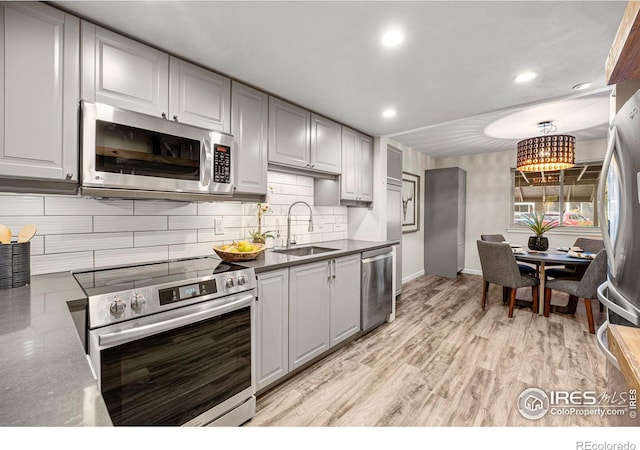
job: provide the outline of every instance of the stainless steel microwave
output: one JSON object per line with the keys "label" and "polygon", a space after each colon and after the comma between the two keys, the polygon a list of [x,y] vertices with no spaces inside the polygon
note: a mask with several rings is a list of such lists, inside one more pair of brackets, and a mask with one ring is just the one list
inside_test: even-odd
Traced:
{"label": "stainless steel microwave", "polygon": [[103,197],[144,198],[209,201],[231,196],[233,191],[233,162],[235,154],[235,141],[230,135],[118,108],[103,104],[83,101],[81,105],[81,160],[82,178],[80,191],[83,196]]}

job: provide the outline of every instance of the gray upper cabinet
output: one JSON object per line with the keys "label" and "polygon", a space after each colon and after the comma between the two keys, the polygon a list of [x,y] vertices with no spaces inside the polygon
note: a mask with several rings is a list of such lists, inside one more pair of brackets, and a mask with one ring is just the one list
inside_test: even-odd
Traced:
{"label": "gray upper cabinet", "polygon": [[310,158],[311,168],[322,171],[337,174],[341,173],[341,130],[342,128],[340,124],[315,114],[311,114],[311,139]]}
{"label": "gray upper cabinet", "polygon": [[289,309],[289,369],[292,370],[299,367],[330,348],[330,304],[331,260],[326,260],[290,268],[289,291],[290,296]]}
{"label": "gray upper cabinet", "polygon": [[269,140],[268,159],[269,163],[290,167],[332,174],[340,174],[341,168],[341,125],[337,123],[274,97],[269,97]]}
{"label": "gray upper cabinet", "polygon": [[342,165],[341,188],[341,200],[370,202],[373,201],[373,143],[371,138],[348,128],[342,127]]}
{"label": "gray upper cabinet", "polygon": [[77,107],[79,99],[79,20],[75,17],[41,3],[34,2],[0,3],[0,108],[0,176],[47,180],[78,181],[78,130]]}
{"label": "gray upper cabinet", "polygon": [[268,158],[269,162],[284,165],[303,168],[310,168],[310,112],[276,98],[270,96],[269,101],[269,137]]}
{"label": "gray upper cabinet", "polygon": [[258,274],[256,309],[256,381],[258,390],[265,388],[288,373],[288,290],[289,268]]}
{"label": "gray upper cabinet", "polygon": [[167,115],[169,106],[169,55],[165,53],[92,24],[82,21],[82,98],[89,101],[103,103],[130,110],[157,116]]}
{"label": "gray upper cabinet", "polygon": [[230,79],[177,58],[171,56],[170,60],[169,93],[169,113],[170,119],[208,129],[229,133],[230,125],[231,83]]}
{"label": "gray upper cabinet", "polygon": [[82,99],[102,103],[133,111],[165,118],[216,131],[230,132],[230,108],[231,84],[230,79],[172,56],[136,41],[83,21],[82,26]]}
{"label": "gray upper cabinet", "polygon": [[333,268],[330,313],[330,345],[333,346],[352,336],[360,331],[361,317],[360,284],[359,282],[361,275],[361,254],[334,259],[333,262]]}
{"label": "gray upper cabinet", "polygon": [[237,193],[260,194],[267,194],[267,188],[268,110],[268,95],[257,90],[233,81],[232,86],[232,106],[231,131],[237,142],[237,152],[235,162],[235,185]]}

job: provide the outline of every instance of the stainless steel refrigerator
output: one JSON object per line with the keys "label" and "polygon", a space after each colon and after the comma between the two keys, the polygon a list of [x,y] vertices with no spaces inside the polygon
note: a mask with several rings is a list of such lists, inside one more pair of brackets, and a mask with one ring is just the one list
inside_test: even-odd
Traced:
{"label": "stainless steel refrigerator", "polygon": [[[608,146],[599,182],[597,203],[598,217],[608,258],[607,281],[598,288],[598,298],[607,308],[607,319],[598,330],[597,335],[598,346],[606,358],[606,365],[608,388],[614,392],[625,391],[628,387],[619,362],[609,349],[607,331],[610,324],[640,327],[640,277],[637,272],[640,265],[640,195],[640,90],[623,105],[610,125]],[[636,419],[630,415],[623,415],[614,425],[638,425]]]}
{"label": "stainless steel refrigerator", "polygon": [[609,132],[609,140],[598,188],[598,216],[608,259],[608,271],[607,280],[599,289],[599,299],[608,309],[609,323],[640,327],[640,277],[637,272],[640,265],[640,104],[640,91],[637,91],[618,112],[611,124]]}

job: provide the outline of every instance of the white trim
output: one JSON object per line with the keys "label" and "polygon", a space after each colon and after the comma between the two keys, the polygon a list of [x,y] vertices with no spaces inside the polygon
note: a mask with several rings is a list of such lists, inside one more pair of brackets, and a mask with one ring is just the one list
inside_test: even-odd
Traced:
{"label": "white trim", "polygon": [[406,277],[403,277],[402,282],[404,284],[409,282],[425,274],[424,269],[417,272]]}
{"label": "white trim", "polygon": [[462,270],[461,273],[475,275],[482,275],[482,271],[477,269],[466,269],[466,268]]}

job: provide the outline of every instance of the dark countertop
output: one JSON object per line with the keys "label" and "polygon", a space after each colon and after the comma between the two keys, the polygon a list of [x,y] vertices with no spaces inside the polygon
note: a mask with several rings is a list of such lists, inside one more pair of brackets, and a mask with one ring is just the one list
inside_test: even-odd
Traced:
{"label": "dark countertop", "polygon": [[[32,276],[30,285],[19,288],[0,290],[0,426],[112,426],[111,419],[92,373],[70,312],[70,307],[83,307],[86,303],[85,295],[69,271],[52,274]],[[288,256],[267,250],[255,260],[240,264],[255,268],[256,273],[347,255],[398,244],[394,241],[375,242],[351,240],[338,240],[312,244],[337,249],[323,254],[302,257]]]}
{"label": "dark countertop", "polygon": [[83,293],[69,272],[31,277],[31,284],[25,287],[0,290],[0,426],[110,426],[112,423],[87,360],[69,309],[70,305],[86,303]]}
{"label": "dark countertop", "polygon": [[311,245],[336,249],[335,251],[325,252],[319,254],[307,256],[295,256],[277,253],[272,249],[266,249],[256,260],[238,262],[238,264],[248,267],[253,268],[257,274],[264,272],[317,261],[359,253],[366,251],[390,246],[398,244],[398,241],[387,241],[375,242],[371,241],[349,240],[342,240],[326,241],[319,243],[294,245],[293,248],[311,246]]}

